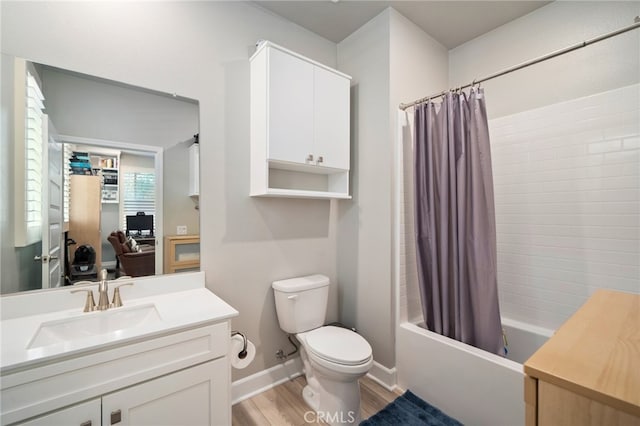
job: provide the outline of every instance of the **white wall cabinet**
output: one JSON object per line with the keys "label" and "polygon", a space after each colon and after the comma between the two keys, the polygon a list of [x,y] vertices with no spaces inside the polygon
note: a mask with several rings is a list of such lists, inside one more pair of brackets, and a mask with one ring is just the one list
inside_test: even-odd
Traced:
{"label": "white wall cabinet", "polygon": [[350,138],[350,77],[337,71],[269,42],[263,42],[251,59],[251,196],[309,197],[314,198],[349,198]]}
{"label": "white wall cabinet", "polygon": [[350,166],[350,80],[333,72],[316,66],[314,70],[314,121],[313,125],[314,131],[314,145],[313,150],[317,164],[338,169],[349,170]]}

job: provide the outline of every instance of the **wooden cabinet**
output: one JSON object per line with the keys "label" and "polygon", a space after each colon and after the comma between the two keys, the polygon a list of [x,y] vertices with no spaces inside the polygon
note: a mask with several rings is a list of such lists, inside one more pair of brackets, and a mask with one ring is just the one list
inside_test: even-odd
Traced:
{"label": "wooden cabinet", "polygon": [[198,270],[200,266],[200,239],[198,235],[177,235],[165,237],[165,258],[164,273],[184,272]]}
{"label": "wooden cabinet", "polygon": [[599,290],[524,364],[525,382],[526,425],[553,426],[557,425],[570,426],[574,425],[587,426],[605,425],[610,426],[628,426],[640,424],[640,347],[637,340],[640,335],[640,295],[604,290]]}
{"label": "wooden cabinet", "polygon": [[263,42],[251,59],[251,196],[309,197],[316,198],[349,198],[350,138],[350,77],[344,74],[269,42]]}
{"label": "wooden cabinet", "polygon": [[82,175],[70,175],[70,182],[69,226],[69,238],[72,238],[76,243],[75,247],[71,245],[70,256],[73,263],[73,251],[81,245],[86,244],[91,245],[95,251],[96,255],[96,269],[100,271],[102,254],[101,229],[101,182],[100,177],[96,176]]}

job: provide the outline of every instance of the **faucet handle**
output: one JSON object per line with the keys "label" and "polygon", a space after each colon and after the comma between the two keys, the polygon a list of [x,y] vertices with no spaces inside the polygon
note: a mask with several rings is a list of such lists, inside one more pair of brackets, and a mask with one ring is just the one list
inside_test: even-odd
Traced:
{"label": "faucet handle", "polygon": [[91,289],[76,289],[78,290],[73,290],[69,292],[72,293],[83,292],[87,292],[87,296],[83,312],[91,312],[95,310],[96,310],[96,306],[95,301],[93,295],[93,290]]}
{"label": "faucet handle", "polygon": [[123,286],[132,286],[135,284],[132,282],[128,282],[130,283],[125,283],[114,286],[114,291],[113,300],[111,306],[115,308],[123,306],[122,300],[120,294],[119,288]]}

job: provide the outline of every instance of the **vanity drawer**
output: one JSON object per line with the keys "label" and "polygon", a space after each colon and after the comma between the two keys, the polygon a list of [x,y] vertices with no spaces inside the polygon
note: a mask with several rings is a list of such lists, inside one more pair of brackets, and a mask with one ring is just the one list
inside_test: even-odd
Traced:
{"label": "vanity drawer", "polygon": [[230,333],[229,322],[224,322],[102,350],[94,350],[88,353],[2,376],[1,389],[2,408],[1,425],[9,424],[83,401],[138,383],[214,359],[226,356],[229,349]]}

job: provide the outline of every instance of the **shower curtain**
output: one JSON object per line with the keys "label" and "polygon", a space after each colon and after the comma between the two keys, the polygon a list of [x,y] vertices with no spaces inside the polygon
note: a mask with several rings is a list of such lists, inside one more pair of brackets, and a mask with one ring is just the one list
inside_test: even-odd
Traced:
{"label": "shower curtain", "polygon": [[488,127],[483,89],[472,89],[469,95],[448,92],[439,105],[431,101],[415,106],[414,134],[415,152],[415,226],[419,287],[426,326],[430,330],[496,354],[504,354],[497,288],[497,275],[495,214]]}

